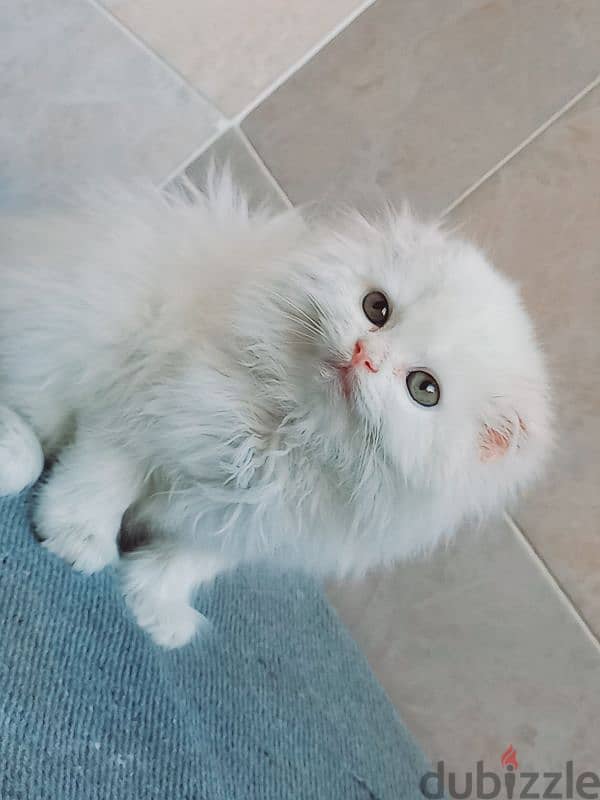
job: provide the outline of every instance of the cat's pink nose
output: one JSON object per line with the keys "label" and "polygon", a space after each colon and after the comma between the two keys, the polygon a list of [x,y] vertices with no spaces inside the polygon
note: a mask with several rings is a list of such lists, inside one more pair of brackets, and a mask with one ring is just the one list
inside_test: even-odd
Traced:
{"label": "cat's pink nose", "polygon": [[378,372],[378,369],[374,364],[369,355],[364,344],[361,340],[358,340],[355,345],[351,363],[353,367],[363,366],[373,373]]}

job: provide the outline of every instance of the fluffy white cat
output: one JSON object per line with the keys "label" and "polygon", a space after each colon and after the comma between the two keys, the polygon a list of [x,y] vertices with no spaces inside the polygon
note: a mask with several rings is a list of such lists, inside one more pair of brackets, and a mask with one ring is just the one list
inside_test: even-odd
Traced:
{"label": "fluffy white cat", "polygon": [[264,559],[326,575],[361,575],[368,569],[427,551],[466,519],[479,518],[503,506],[538,473],[551,437],[548,384],[542,355],[516,289],[473,246],[404,214],[388,212],[375,222],[347,212],[333,225],[302,222],[296,213],[251,212],[227,175],[210,180],[206,196],[194,204],[169,199],[153,190],[112,194],[111,199],[58,213],[3,218],[0,231],[0,495],[18,491],[39,477],[44,456],[57,459],[35,495],[34,522],[44,546],[87,573],[118,561],[125,598],[138,621],[162,646],[181,646],[191,638],[204,619],[190,604],[198,585],[243,562]]}

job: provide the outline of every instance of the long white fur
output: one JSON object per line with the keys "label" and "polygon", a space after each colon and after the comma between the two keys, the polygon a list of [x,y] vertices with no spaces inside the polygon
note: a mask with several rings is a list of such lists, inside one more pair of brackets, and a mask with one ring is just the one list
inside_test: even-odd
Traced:
{"label": "long white fur", "polygon": [[[538,474],[551,439],[549,389],[542,355],[516,289],[475,247],[404,214],[385,213],[376,223],[347,211],[333,225],[307,224],[295,213],[252,212],[228,175],[212,176],[205,196],[193,204],[166,198],[154,190],[113,191],[80,207],[1,219],[0,224],[0,456],[0,494],[17,491],[37,478],[42,468],[41,449],[59,459],[36,495],[35,522],[46,547],[88,572],[117,560],[116,540],[122,515],[151,532],[151,542],[120,560],[124,592],[138,621],[164,646],[178,646],[190,640],[203,618],[189,606],[194,588],[242,562],[263,559],[328,575],[359,575],[373,567],[427,551],[466,519],[483,517],[499,509]],[[441,402],[434,408],[419,407],[408,394],[405,374],[418,366],[430,370],[441,382]],[[347,363],[359,338],[379,367],[377,374],[356,370],[351,397],[345,397],[336,365]],[[361,308],[366,291],[383,290],[392,303],[390,320],[375,330]]]}

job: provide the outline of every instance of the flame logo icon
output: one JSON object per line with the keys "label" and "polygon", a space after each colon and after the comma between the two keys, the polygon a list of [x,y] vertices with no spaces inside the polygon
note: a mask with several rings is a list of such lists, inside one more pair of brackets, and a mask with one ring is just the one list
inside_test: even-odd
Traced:
{"label": "flame logo icon", "polygon": [[501,763],[503,767],[511,769],[518,770],[517,754],[515,749],[511,743],[501,757]]}

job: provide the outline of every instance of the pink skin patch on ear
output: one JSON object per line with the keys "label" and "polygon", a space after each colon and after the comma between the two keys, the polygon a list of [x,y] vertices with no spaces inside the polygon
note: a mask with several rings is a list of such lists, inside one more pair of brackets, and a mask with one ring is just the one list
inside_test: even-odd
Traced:
{"label": "pink skin patch on ear", "polygon": [[483,430],[480,442],[480,457],[481,461],[486,462],[494,460],[503,456],[510,446],[510,435],[506,432],[493,429],[486,425]]}
{"label": "pink skin patch on ear", "polygon": [[[486,425],[484,425],[480,441],[480,459],[484,462],[495,460],[503,456],[509,449],[512,439],[512,425],[509,420],[505,420],[506,426],[499,430]],[[527,430],[521,418],[519,417],[519,426],[521,433],[526,434]]]}

